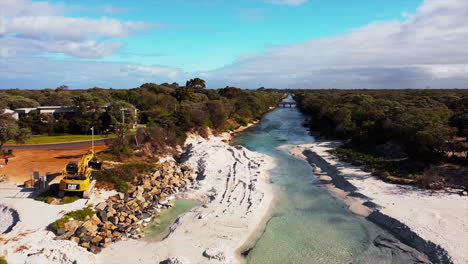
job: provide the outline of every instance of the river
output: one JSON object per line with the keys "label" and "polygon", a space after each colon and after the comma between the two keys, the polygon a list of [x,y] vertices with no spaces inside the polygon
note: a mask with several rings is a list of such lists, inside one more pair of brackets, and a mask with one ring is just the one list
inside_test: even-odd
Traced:
{"label": "river", "polygon": [[313,174],[312,170],[307,162],[289,155],[286,149],[278,147],[287,144],[304,144],[315,140],[302,125],[305,118],[296,108],[278,108],[264,116],[261,122],[236,138],[233,143],[242,145],[251,150],[266,154],[276,159],[277,167],[271,170],[271,181],[279,187],[279,195],[273,214],[260,238],[248,253],[247,258],[248,263],[408,263],[407,256],[395,256],[388,250],[383,250],[374,246],[373,240],[380,234],[388,235],[385,231],[361,217],[352,214],[341,201],[328,192]]}

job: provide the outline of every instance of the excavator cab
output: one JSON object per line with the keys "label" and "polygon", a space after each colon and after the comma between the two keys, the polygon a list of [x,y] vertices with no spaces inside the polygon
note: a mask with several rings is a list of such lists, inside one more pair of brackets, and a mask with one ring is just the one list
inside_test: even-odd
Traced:
{"label": "excavator cab", "polygon": [[92,149],[84,155],[79,163],[73,162],[68,163],[65,167],[63,171],[63,177],[59,185],[59,197],[63,197],[65,194],[65,192],[83,192],[83,198],[88,199],[94,189],[95,184],[96,182],[93,178],[93,171],[101,169],[102,163],[97,159],[93,150]]}
{"label": "excavator cab", "polygon": [[66,171],[68,175],[78,174],[78,164],[75,162],[69,162],[66,167]]}

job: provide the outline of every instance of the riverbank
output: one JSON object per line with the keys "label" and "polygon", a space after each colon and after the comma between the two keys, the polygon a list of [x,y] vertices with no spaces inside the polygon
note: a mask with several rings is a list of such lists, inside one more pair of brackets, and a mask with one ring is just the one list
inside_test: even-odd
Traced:
{"label": "riverbank", "polygon": [[410,186],[386,183],[359,168],[340,161],[327,151],[338,146],[340,142],[317,142],[295,146],[291,146],[290,152],[294,155],[307,160],[314,168],[314,173],[325,185],[331,192],[344,201],[351,211],[366,218],[389,231],[403,242],[423,252],[435,263],[450,263],[449,255],[453,263],[468,263],[468,214],[468,197],[459,195],[420,189]]}
{"label": "riverbank", "polygon": [[[251,240],[267,220],[274,196],[273,186],[269,182],[269,172],[274,163],[268,156],[250,151],[240,146],[233,147],[227,143],[231,136],[225,132],[222,136],[205,139],[198,136],[190,135],[186,143],[186,150],[181,159],[182,162],[196,169],[196,183],[185,192],[177,194],[176,199],[199,200],[202,204],[177,217],[170,228],[170,232],[162,241],[134,240],[121,241],[112,245],[96,255],[70,241],[54,240],[55,235],[47,230],[47,226],[66,212],[82,208],[89,204],[98,204],[110,195],[107,191],[97,195],[90,200],[82,200],[66,205],[51,205],[33,200],[31,194],[12,184],[2,184],[0,202],[3,206],[2,212],[13,210],[19,214],[19,219],[10,232],[0,236],[0,255],[5,255],[11,263],[91,263],[118,263],[122,262],[141,263],[158,263],[172,257],[181,260],[187,260],[191,263],[219,262],[242,263],[241,251],[250,246]],[[4,217],[10,222],[14,218],[10,213]],[[3,229],[10,229],[11,223],[7,223]]]}
{"label": "riverbank", "polygon": [[202,205],[194,208],[177,218],[170,229],[170,234],[163,240],[159,242],[150,242],[142,240],[123,241],[112,245],[98,255],[100,263],[124,262],[141,263],[155,263],[171,258],[188,261],[188,263],[206,263],[210,258],[212,263],[241,263],[240,252],[245,248],[251,237],[264,222],[274,196],[272,185],[268,181],[268,170],[274,165],[268,156],[250,151],[242,147],[228,145],[223,137],[212,137],[208,140],[200,137],[190,136],[186,143],[186,153],[182,156],[181,161],[197,170],[197,184],[187,191],[177,195],[176,199],[188,199],[201,201]]}

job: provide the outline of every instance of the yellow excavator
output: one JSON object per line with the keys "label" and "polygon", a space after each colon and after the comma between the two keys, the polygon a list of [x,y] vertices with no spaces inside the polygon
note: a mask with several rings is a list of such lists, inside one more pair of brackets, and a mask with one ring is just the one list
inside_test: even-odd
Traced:
{"label": "yellow excavator", "polygon": [[63,171],[63,177],[59,185],[59,197],[63,197],[65,194],[65,192],[75,192],[79,193],[82,192],[82,197],[88,200],[94,189],[96,182],[93,178],[93,171],[101,169],[102,163],[98,161],[95,155],[94,149],[90,149],[87,153],[83,155],[81,160],[79,163],[71,162],[67,164]]}

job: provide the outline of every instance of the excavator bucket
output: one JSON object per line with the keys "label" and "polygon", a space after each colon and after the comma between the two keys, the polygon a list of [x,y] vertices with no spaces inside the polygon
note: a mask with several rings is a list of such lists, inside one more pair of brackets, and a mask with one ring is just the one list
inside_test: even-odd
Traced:
{"label": "excavator bucket", "polygon": [[100,170],[102,167],[102,163],[98,161],[90,161],[88,164],[89,166],[95,170]]}

